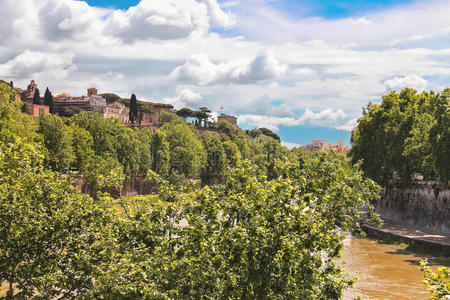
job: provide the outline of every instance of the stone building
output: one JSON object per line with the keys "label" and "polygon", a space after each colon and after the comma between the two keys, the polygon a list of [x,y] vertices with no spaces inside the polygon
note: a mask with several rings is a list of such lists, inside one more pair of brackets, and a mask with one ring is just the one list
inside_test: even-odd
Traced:
{"label": "stone building", "polygon": [[55,114],[62,116],[70,116],[81,111],[91,111],[96,112],[106,117],[111,117],[118,118],[123,124],[129,124],[129,108],[122,103],[118,102],[107,103],[106,99],[98,95],[98,92],[96,88],[89,88],[87,91],[87,96],[76,97],[72,97],[67,94],[61,94],[54,97],[54,104]]}
{"label": "stone building", "polygon": [[218,116],[218,122],[221,121],[227,121],[233,125],[237,127],[237,118],[236,116],[228,115],[223,113]]}
{"label": "stone building", "polygon": [[318,151],[331,150],[340,153],[345,154],[349,151],[351,147],[347,146],[346,145],[345,141],[341,140],[337,142],[337,145],[330,144],[329,142],[325,140],[321,141],[320,139],[313,139],[311,144],[306,145],[301,147],[309,151],[314,152]]}

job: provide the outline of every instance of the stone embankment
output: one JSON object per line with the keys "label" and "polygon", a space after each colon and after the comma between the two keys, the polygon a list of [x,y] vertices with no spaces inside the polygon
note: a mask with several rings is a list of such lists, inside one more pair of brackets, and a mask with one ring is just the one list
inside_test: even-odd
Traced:
{"label": "stone embankment", "polygon": [[448,186],[445,186],[438,182],[428,181],[419,181],[411,184],[405,185],[398,183],[391,183],[384,189],[382,198],[377,204],[376,211],[383,219],[392,220],[414,226],[419,226],[428,229],[445,233],[450,235],[450,190]]}
{"label": "stone embankment", "polygon": [[431,250],[442,254],[446,256],[450,256],[450,235],[442,232],[433,231],[429,229],[421,227],[405,224],[390,220],[383,220],[383,225],[379,227],[372,226],[365,224],[361,226],[364,232],[370,237],[378,239],[395,241],[404,243],[414,247]]}

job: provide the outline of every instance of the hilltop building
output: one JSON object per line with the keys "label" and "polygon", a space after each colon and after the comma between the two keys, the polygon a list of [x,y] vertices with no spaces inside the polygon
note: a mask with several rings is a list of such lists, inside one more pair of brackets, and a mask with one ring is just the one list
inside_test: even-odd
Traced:
{"label": "hilltop building", "polygon": [[223,113],[218,116],[218,122],[223,121],[227,121],[233,125],[237,127],[237,118],[236,116],[228,115]]}
{"label": "hilltop building", "polygon": [[[34,80],[31,80],[30,84],[27,86],[27,90],[23,90],[19,88],[15,88],[18,92],[20,96],[20,100],[25,103],[24,104],[24,108],[26,113],[32,116],[38,117],[41,114],[49,114],[49,106],[48,106],[41,104],[35,104],[33,103],[33,99],[35,92],[38,88],[38,87]],[[40,97],[41,103],[43,103],[43,97]]]}
{"label": "hilltop building", "polygon": [[346,145],[345,141],[341,140],[337,142],[337,145],[333,145],[331,144],[326,140],[321,141],[320,139],[313,139],[311,144],[306,145],[301,147],[307,150],[313,152],[319,151],[330,150],[340,153],[345,154],[347,154],[351,147]]}

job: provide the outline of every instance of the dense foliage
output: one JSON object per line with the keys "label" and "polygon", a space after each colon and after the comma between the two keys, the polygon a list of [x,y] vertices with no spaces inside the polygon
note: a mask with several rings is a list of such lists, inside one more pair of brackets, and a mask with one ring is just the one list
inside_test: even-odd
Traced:
{"label": "dense foliage", "polygon": [[[66,118],[49,115],[32,118],[20,112],[19,104],[3,100],[0,104],[0,282],[9,283],[8,296],[41,299],[64,298],[93,299],[171,299],[175,298],[214,299],[257,299],[272,298],[329,299],[339,298],[345,288],[354,282],[333,260],[338,254],[347,230],[358,229],[361,205],[367,205],[372,216],[372,204],[381,190],[374,182],[363,177],[362,172],[345,157],[336,153],[310,153],[299,149],[289,151],[272,138],[264,135],[253,138],[227,122],[221,122],[215,131],[200,131],[182,120],[167,121],[157,132],[127,128],[116,120],[85,112]],[[99,194],[96,200],[81,194],[71,185],[71,175],[61,175],[60,171],[68,166],[77,167],[95,186],[119,185],[124,177],[142,174],[159,184],[161,201],[156,203],[143,201],[132,205],[125,203],[118,209],[107,195]],[[195,179],[203,176],[226,176],[224,183],[200,188]]]}
{"label": "dense foliage", "polygon": [[430,291],[432,295],[431,300],[435,300],[448,299],[450,298],[450,269],[443,267],[439,267],[437,272],[435,274],[428,265],[428,263],[425,259],[425,261],[420,261],[420,268],[424,273],[426,278],[424,282],[428,291]]}
{"label": "dense foliage", "polygon": [[406,182],[410,180],[414,174],[422,174],[425,179],[439,179],[446,185],[450,179],[450,172],[448,167],[450,163],[450,88],[438,93],[432,92],[423,92],[419,94],[413,89],[407,88],[399,93],[395,91],[383,96],[383,101],[379,104],[369,104],[363,111],[363,116],[359,118],[357,127],[353,130],[351,139],[352,145],[351,155],[354,162],[362,159],[362,168],[368,176],[382,184],[386,183],[396,175]]}

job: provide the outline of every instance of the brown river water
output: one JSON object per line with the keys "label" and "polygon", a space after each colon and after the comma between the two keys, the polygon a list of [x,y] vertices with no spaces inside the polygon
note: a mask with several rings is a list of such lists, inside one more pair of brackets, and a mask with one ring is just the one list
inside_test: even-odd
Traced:
{"label": "brown river water", "polygon": [[349,236],[344,242],[345,248],[341,261],[346,261],[344,268],[353,276],[359,276],[360,280],[356,283],[354,288],[346,292],[344,299],[353,299],[354,296],[367,296],[371,299],[419,300],[424,299],[430,299],[430,293],[426,291],[423,283],[424,277],[422,273],[418,268],[420,259],[428,258],[429,264],[435,271],[438,266],[450,266],[450,260],[447,258],[442,258],[401,249],[399,246],[379,243],[377,240]]}

